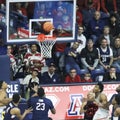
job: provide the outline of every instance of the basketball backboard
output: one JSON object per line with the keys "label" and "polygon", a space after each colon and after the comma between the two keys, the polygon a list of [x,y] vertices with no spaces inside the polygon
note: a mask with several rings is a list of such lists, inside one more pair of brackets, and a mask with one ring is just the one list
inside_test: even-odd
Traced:
{"label": "basketball backboard", "polygon": [[[76,24],[76,0],[33,0],[7,0],[6,14],[7,32],[7,43],[11,43],[28,42],[32,42],[37,41],[36,39],[37,35],[42,31],[39,30],[39,26],[38,24],[45,21],[50,21],[53,23],[55,30],[47,35],[50,35],[55,34],[56,36],[56,40],[62,42],[70,41],[74,41],[76,36],[75,32]],[[27,9],[27,15],[23,14],[23,8]],[[19,9],[18,11],[18,7],[22,7],[22,9]]]}

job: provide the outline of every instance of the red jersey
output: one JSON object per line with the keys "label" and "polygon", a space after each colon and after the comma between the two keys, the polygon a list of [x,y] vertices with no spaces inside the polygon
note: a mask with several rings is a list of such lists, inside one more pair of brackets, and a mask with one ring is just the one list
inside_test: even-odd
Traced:
{"label": "red jersey", "polygon": [[55,46],[55,51],[58,52],[64,52],[64,51],[66,47],[66,44],[68,43],[56,43]]}

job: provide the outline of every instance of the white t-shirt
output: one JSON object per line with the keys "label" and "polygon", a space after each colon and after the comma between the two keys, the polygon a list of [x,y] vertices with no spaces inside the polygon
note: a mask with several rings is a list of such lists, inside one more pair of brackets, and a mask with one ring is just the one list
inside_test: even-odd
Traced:
{"label": "white t-shirt", "polygon": [[[77,37],[77,42],[81,41],[78,48],[77,47],[77,51],[79,54],[84,47],[85,49],[86,43],[86,37],[82,34]],[[71,44],[72,47],[73,43],[73,41]]]}
{"label": "white t-shirt", "polygon": [[33,79],[30,81],[32,82],[37,82],[39,85],[39,78],[38,77],[32,78],[32,77],[32,75],[30,74],[26,76],[23,80],[22,84],[24,85],[28,85],[31,78]]}

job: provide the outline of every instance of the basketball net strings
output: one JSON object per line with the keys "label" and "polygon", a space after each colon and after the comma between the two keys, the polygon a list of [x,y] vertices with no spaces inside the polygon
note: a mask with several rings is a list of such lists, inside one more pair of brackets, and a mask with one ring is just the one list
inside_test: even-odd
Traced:
{"label": "basketball net strings", "polygon": [[55,45],[56,40],[50,40],[52,41],[48,40],[46,40],[42,42],[39,42],[39,44],[41,51],[41,55],[46,58],[51,58],[52,56],[52,50],[54,43]]}

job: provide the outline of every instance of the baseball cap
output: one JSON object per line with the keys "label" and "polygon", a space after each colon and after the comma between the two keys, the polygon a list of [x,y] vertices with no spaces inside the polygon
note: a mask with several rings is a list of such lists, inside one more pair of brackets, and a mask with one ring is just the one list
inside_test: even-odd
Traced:
{"label": "baseball cap", "polygon": [[57,66],[53,63],[51,63],[47,66],[50,67],[52,66],[55,67]]}

